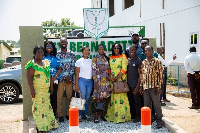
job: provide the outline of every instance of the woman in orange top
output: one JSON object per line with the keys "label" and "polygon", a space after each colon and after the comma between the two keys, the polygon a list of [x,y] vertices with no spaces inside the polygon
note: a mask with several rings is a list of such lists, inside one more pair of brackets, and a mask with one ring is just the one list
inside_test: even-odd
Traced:
{"label": "woman in orange top", "polygon": [[[130,108],[128,99],[127,94],[128,93],[113,94],[113,91],[111,94],[111,98],[110,102],[108,106],[107,114],[106,114],[105,118],[107,121],[111,121],[115,123],[123,122],[132,120],[131,119]],[[128,62],[128,60],[125,54],[122,54],[122,46],[119,44],[114,44],[112,47],[112,55],[110,58],[109,62],[110,66],[110,70],[109,79],[111,83],[111,89],[113,89],[113,83],[117,81],[121,81],[121,79],[125,80],[127,79],[126,74]]]}

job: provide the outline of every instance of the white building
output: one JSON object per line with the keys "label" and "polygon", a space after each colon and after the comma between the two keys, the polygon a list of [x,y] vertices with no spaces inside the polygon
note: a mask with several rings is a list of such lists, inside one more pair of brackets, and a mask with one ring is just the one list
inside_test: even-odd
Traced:
{"label": "white building", "polygon": [[91,4],[92,8],[109,8],[110,15],[109,22],[110,26],[145,26],[145,37],[156,38],[156,42],[157,46],[162,45],[160,46],[165,46],[166,52],[165,56],[167,61],[171,59],[176,52],[178,58],[177,58],[176,62],[183,63],[185,58],[189,53],[189,46],[196,46],[198,54],[200,54],[199,40],[200,22],[200,0],[91,0]]}

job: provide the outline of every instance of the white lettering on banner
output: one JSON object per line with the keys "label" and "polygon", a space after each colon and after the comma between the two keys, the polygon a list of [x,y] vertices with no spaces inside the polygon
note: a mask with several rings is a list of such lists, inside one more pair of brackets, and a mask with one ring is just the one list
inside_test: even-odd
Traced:
{"label": "white lettering on banner", "polygon": [[[123,51],[124,52],[127,47],[133,44],[132,43],[132,42],[130,37],[116,37],[114,38],[100,38],[97,40],[96,40],[92,38],[79,38],[75,39],[67,38],[68,44],[67,48],[71,50],[75,53],[77,59],[81,58],[82,54],[81,49],[83,46],[86,46],[90,48],[90,58],[92,58],[98,54],[97,50],[97,46],[100,44],[104,45],[105,49],[105,53],[108,57],[112,52],[112,44],[116,43],[120,43],[122,45]],[[53,41],[56,46],[57,50],[61,49],[60,48],[60,43],[59,45],[60,39],[48,39],[49,41]]]}

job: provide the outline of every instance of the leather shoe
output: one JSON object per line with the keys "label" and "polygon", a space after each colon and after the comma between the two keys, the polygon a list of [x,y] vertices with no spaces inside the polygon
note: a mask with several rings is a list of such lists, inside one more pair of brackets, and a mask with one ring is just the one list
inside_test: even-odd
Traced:
{"label": "leather shoe", "polygon": [[157,124],[156,127],[157,129],[162,128],[163,122],[162,124],[162,120],[156,120]]}
{"label": "leather shoe", "polygon": [[190,109],[198,109],[198,106],[190,106],[192,107],[187,107]]}
{"label": "leather shoe", "polygon": [[59,116],[59,122],[64,122],[64,119],[62,115],[60,118]]}
{"label": "leather shoe", "polygon": [[169,102],[171,101],[167,99],[163,99],[163,102]]}
{"label": "leather shoe", "polygon": [[66,114],[66,119],[69,120],[69,116],[67,115]]}
{"label": "leather shoe", "polygon": [[167,105],[163,102],[161,102],[161,106],[165,106]]}
{"label": "leather shoe", "polygon": [[104,121],[108,121],[103,117],[100,118]]}
{"label": "leather shoe", "polygon": [[132,120],[134,121],[132,122],[136,123],[142,121],[138,118],[136,118]]}

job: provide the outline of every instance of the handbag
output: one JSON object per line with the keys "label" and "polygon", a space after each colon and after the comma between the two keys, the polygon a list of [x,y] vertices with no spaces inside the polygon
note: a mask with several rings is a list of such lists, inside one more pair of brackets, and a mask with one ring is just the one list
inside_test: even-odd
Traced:
{"label": "handbag", "polygon": [[105,106],[103,101],[102,100],[99,102],[92,101],[92,111],[93,113],[98,112],[104,111],[105,110]]}
{"label": "handbag", "polygon": [[74,106],[78,108],[80,110],[85,110],[85,106],[86,100],[81,98],[81,92],[80,94],[80,98],[78,98],[77,99],[76,94],[75,92],[75,97],[72,97],[70,104],[70,107],[74,107]]}
{"label": "handbag", "polygon": [[116,94],[129,92],[129,87],[126,81],[123,80],[121,76],[122,81],[117,81],[113,83],[113,93]]}

